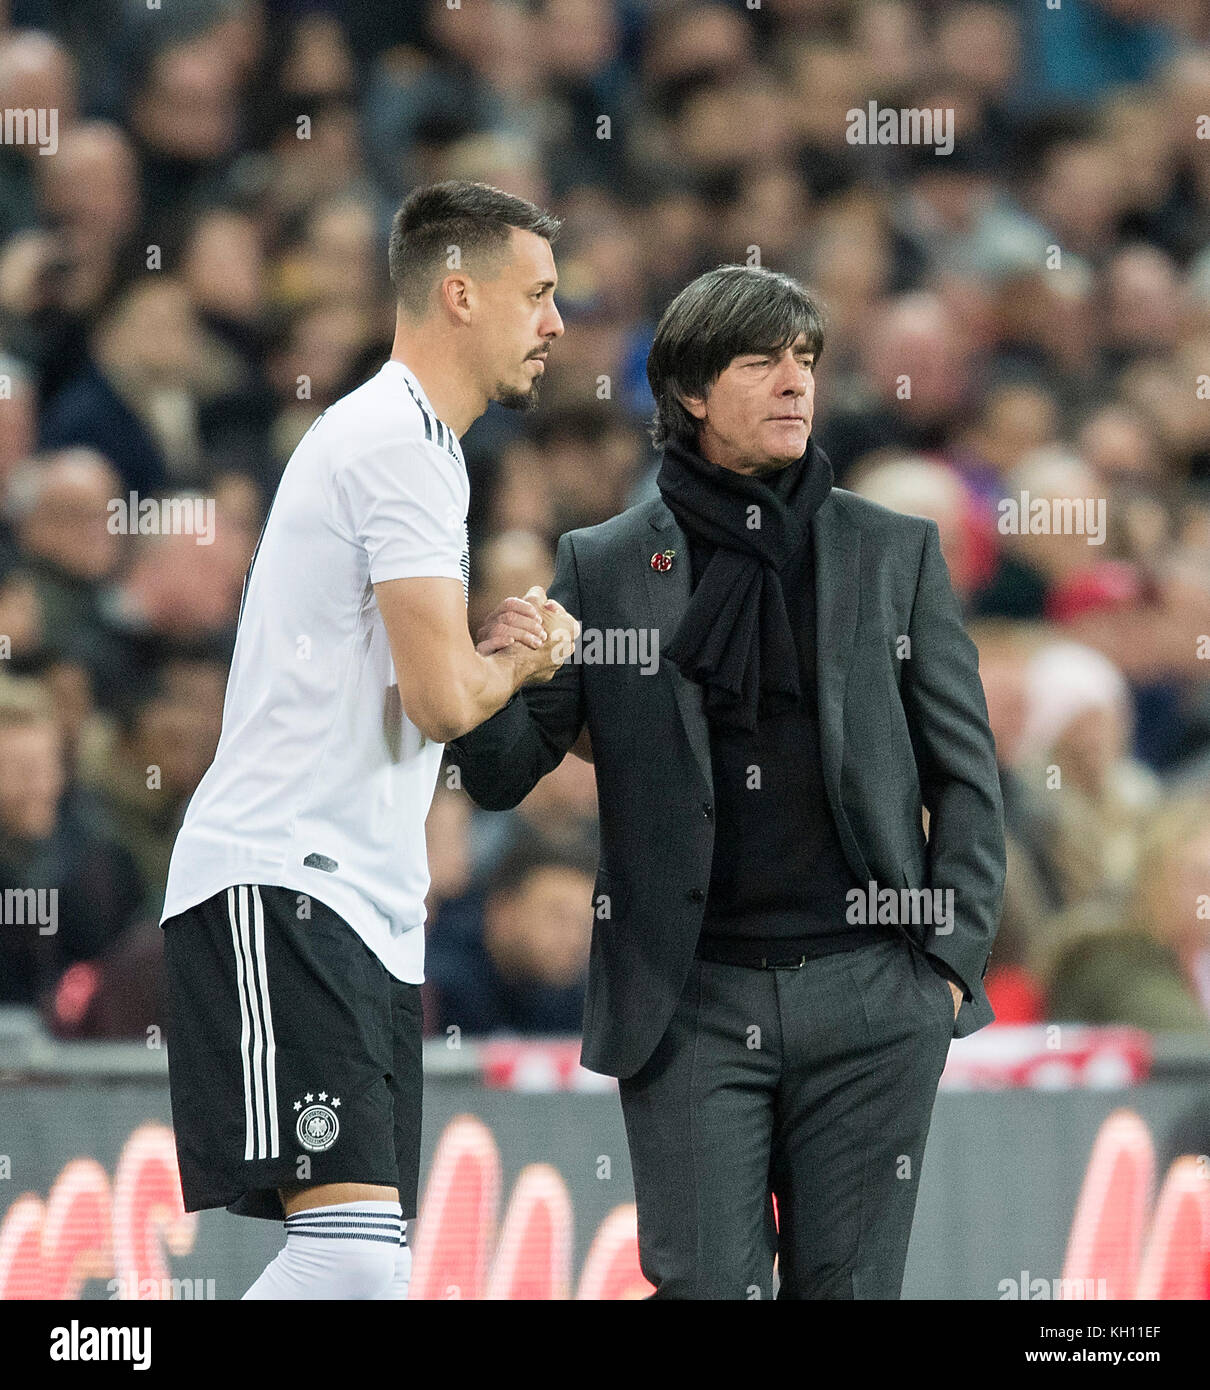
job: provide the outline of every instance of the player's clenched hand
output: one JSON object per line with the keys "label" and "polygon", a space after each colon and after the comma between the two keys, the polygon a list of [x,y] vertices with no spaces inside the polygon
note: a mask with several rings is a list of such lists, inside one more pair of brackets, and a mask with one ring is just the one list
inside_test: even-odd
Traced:
{"label": "player's clenched hand", "polygon": [[486,656],[508,647],[516,640],[536,650],[542,647],[546,639],[546,630],[537,607],[525,599],[509,596],[485,618],[477,634],[476,649],[481,655]]}
{"label": "player's clenched hand", "polygon": [[541,647],[534,651],[535,664],[526,679],[548,681],[569,657],[580,632],[580,624],[558,602],[547,597],[542,587],[535,585],[526,592],[525,601],[533,605],[539,613],[546,639]]}

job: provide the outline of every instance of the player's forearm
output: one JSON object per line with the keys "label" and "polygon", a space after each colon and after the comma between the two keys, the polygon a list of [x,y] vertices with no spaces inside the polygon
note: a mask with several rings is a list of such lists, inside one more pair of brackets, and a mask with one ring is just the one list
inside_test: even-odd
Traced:
{"label": "player's forearm", "polygon": [[538,652],[520,643],[513,645],[487,656],[476,654],[479,683],[469,694],[462,725],[452,737],[456,737],[473,729],[499,711],[525,682],[544,664]]}
{"label": "player's forearm", "polygon": [[425,717],[424,734],[435,741],[448,743],[475,728],[500,710],[527,679],[539,669],[542,660],[534,650],[516,642],[511,646],[488,656],[472,653],[472,658],[454,680],[444,684],[435,708]]}

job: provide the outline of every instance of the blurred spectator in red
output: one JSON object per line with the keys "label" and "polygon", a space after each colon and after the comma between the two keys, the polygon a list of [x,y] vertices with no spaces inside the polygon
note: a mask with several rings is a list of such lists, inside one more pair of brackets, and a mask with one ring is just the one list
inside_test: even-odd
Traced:
{"label": "blurred spectator in red", "polygon": [[997,966],[993,959],[985,983],[986,992],[999,1024],[1024,1024],[1044,1021],[1047,1016],[1045,992],[1033,976],[1021,966],[1008,964]]}
{"label": "blurred spectator in red", "polygon": [[995,561],[989,515],[967,488],[960,474],[949,466],[924,457],[887,457],[875,454],[857,462],[849,486],[860,495],[899,512],[925,516],[937,522],[941,546],[955,594],[965,606],[973,592],[986,580]]}
{"label": "blurred spectator in red", "polygon": [[1004,498],[997,508],[997,528],[1002,540],[1001,561],[995,574],[975,599],[976,611],[985,615],[1063,621],[1093,607],[1121,608],[1140,600],[1140,585],[1130,566],[1106,557],[1107,500],[1095,476],[1079,457],[1063,449],[1047,447],[1029,452],[1004,479]]}

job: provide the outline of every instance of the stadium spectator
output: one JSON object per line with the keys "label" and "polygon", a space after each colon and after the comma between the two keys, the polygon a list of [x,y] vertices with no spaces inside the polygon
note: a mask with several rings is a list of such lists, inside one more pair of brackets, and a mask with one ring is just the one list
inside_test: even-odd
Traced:
{"label": "stadium spectator", "polygon": [[1165,808],[1149,827],[1129,907],[1120,926],[1086,934],[1069,943],[1055,960],[1047,1001],[1048,1018],[1096,1024],[1128,1024],[1155,1031],[1210,1031],[1210,918],[1207,913],[1210,887],[1210,804],[1203,796],[1178,801]]}
{"label": "stadium spectator", "polygon": [[428,970],[433,1008],[428,1031],[442,1033],[454,1026],[466,1037],[499,1034],[577,1034],[581,1026],[591,922],[594,857],[532,842],[518,846],[495,870],[483,905],[481,931],[462,921],[457,929],[435,930],[428,943]]}
{"label": "stadium spectator", "polygon": [[231,397],[237,396],[244,384],[241,361],[203,328],[185,285],[169,277],[149,279],[132,287],[100,323],[93,339],[92,360],[46,404],[39,437],[43,449],[81,445],[97,449],[117,464],[123,488],[149,495],[172,482],[194,482],[200,475],[208,411],[219,416]]}
{"label": "stadium spectator", "polygon": [[[58,5],[22,0],[0,26],[0,110],[56,117],[54,157],[26,138],[0,143],[0,637],[8,672],[36,676],[62,729],[66,797],[106,795],[129,851],[147,865],[213,731],[216,673],[228,657],[243,575],[287,456],[324,407],[374,373],[388,350],[392,294],[380,250],[391,211],[411,186],[447,175],[479,178],[551,206],[564,217],[558,298],[568,329],[532,415],[489,409],[462,441],[471,481],[471,618],[549,571],[556,538],[653,493],[646,359],[655,323],[675,292],[720,262],[763,264],[798,276],[826,306],[830,350],[818,373],[819,436],[842,486],[937,520],[952,580],[980,637],[1010,833],[1005,918],[988,985],[1010,1017],[1032,1017],[1044,958],[1093,925],[1108,931],[1137,882],[1130,846],[1170,802],[1210,785],[1210,172],[1203,122],[1210,105],[1210,2],[1067,0],[1059,10],[974,0],[790,3],[481,0],[472,12],[444,4],[275,5],[219,0],[172,7]],[[592,768],[572,758],[515,814],[492,821],[444,807],[452,857],[470,856],[469,883],[433,893],[434,919],[478,912],[500,856],[532,825],[590,846],[595,825]],[[954,148],[849,142],[848,115],[874,99],[883,107],[953,109]],[[108,530],[110,503],[134,490],[146,498],[215,501],[215,541]],[[1048,504],[1079,496],[1104,505],[1105,539],[999,529],[1000,505],[1027,491]],[[1097,715],[1070,706],[1090,694],[1065,663],[1049,684],[1026,688],[1033,655],[1063,640],[1097,652],[1117,674],[1098,684]],[[1024,722],[1041,720],[1058,741],[1063,790],[1045,788]],[[136,776],[141,762],[172,770],[173,791],[154,793]],[[74,1026],[104,1031],[118,1016],[88,1006]],[[1121,777],[1148,791],[1129,812],[1116,805]]]}
{"label": "stadium spectator", "polygon": [[490,876],[516,846],[534,839],[578,852],[595,853],[598,841],[595,773],[591,764],[580,757],[569,756],[539,783],[511,812],[487,813],[475,809],[471,823],[471,845],[475,875]]}
{"label": "stadium spectator", "polygon": [[876,454],[859,461],[850,480],[851,490],[894,510],[929,517],[937,522],[941,546],[954,590],[965,606],[992,564],[992,552],[988,535],[990,519],[969,492],[958,472],[945,464],[921,457],[886,458]]}
{"label": "stadium spectator", "polygon": [[869,383],[868,399],[823,416],[819,442],[833,461],[838,484],[844,486],[848,472],[857,459],[873,450],[898,444],[924,451],[939,448],[964,421],[976,368],[975,347],[956,317],[936,294],[923,293],[904,297],[885,307],[861,349],[862,380]]}
{"label": "stadium spectator", "polygon": [[1050,839],[1064,903],[1104,897],[1110,903],[1119,902],[1133,880],[1142,830],[1157,808],[1161,792],[1155,774],[1132,758],[1132,708],[1129,689],[1120,672],[1100,653],[1071,642],[1047,642],[1026,659],[1024,670],[1024,706],[1017,757],[1033,787],[1054,798],[1055,809]]}
{"label": "stadium spectator", "polygon": [[[60,132],[70,125],[75,116],[77,83],[76,63],[67,48],[50,34],[33,30],[18,30],[0,34],[0,111],[43,113],[43,128],[23,128],[17,141],[0,143],[0,242],[37,224],[36,166],[44,161],[39,149],[57,147]],[[50,113],[54,113],[54,128],[50,127]]]}
{"label": "stadium spectator", "polygon": [[21,559],[32,580],[41,616],[41,636],[61,650],[86,649],[94,640],[101,623],[100,593],[103,582],[113,575],[121,559],[122,539],[108,529],[108,505],[120,483],[105,458],[87,449],[70,449],[30,460],[13,472],[6,495],[6,518]]}
{"label": "stadium spectator", "polygon": [[8,677],[0,685],[0,894],[5,916],[0,928],[0,1002],[42,1006],[54,1025],[54,990],[65,970],[75,963],[95,960],[131,925],[140,903],[141,887],[132,855],[87,803],[65,797],[66,782],[60,731],[49,710],[49,695],[35,684]]}
{"label": "stadium spectator", "polygon": [[138,866],[143,889],[143,911],[153,917],[162,905],[172,847],[185,806],[213,758],[220,731],[226,668],[222,659],[201,655],[172,657],[154,670],[149,684],[140,686],[125,706],[110,743],[94,749],[83,772]]}
{"label": "stadium spectator", "polygon": [[4,401],[0,413],[0,495],[2,495],[15,466],[31,452],[34,444],[36,425],[36,400],[32,376],[22,362],[5,354],[0,354],[0,400]]}

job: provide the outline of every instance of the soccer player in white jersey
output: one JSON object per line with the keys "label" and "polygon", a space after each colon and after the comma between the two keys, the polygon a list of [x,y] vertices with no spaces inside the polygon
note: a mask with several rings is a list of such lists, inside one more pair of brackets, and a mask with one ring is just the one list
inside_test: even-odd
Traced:
{"label": "soccer player in white jersey", "polygon": [[392,357],[373,378],[322,412],[285,467],[246,579],[218,749],[186,812],[175,844],[162,919],[168,980],[170,1085],[185,1205],[285,1220],[286,1244],[247,1293],[248,1298],[403,1298],[411,1275],[406,1225],[416,1212],[421,1118],[421,1010],[427,870],[424,829],[445,742],[483,722],[529,680],[548,680],[570,653],[579,625],[535,587],[542,626],[499,650],[475,649],[466,618],[468,478],[458,440],[492,400],[517,409],[532,405],[547,353],[564,329],[553,299],[557,279],[551,246],[560,222],[531,204],[484,185],[455,180],[414,191],[395,216],[388,260],[398,303]]}

